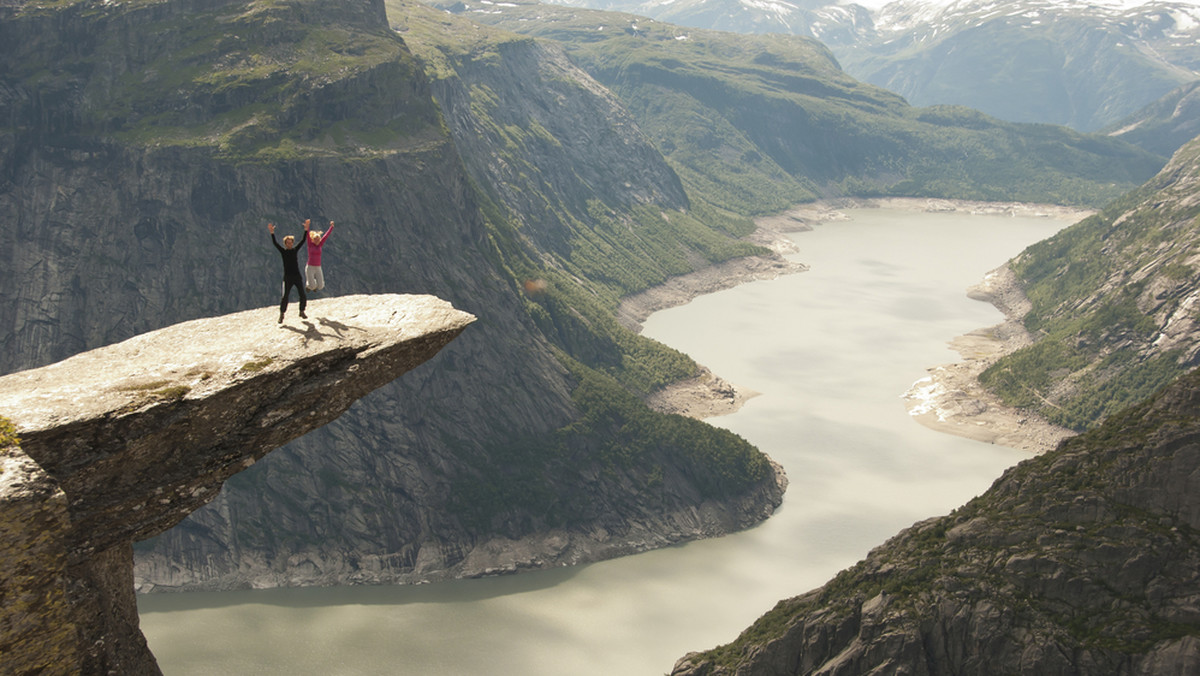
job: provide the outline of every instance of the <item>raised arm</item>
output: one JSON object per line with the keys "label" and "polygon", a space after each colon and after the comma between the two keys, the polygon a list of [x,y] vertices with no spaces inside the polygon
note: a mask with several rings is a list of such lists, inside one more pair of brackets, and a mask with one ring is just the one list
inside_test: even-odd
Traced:
{"label": "raised arm", "polygon": [[271,236],[272,242],[277,250],[282,251],[286,251],[277,241],[275,235],[275,227],[273,223],[268,223],[268,230]]}
{"label": "raised arm", "polygon": [[334,227],[334,221],[330,220],[328,227],[322,237],[320,243],[323,245],[330,235]]}

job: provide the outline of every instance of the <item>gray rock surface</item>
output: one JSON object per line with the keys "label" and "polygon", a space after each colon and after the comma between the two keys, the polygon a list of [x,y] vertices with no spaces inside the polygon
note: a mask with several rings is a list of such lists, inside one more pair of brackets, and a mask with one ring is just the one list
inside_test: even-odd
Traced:
{"label": "gray rock surface", "polygon": [[[0,377],[0,411],[16,428],[21,445],[3,450],[0,521],[8,545],[1,559],[4,606],[0,640],[6,658],[21,659],[33,669],[47,659],[52,673],[158,673],[139,631],[133,583],[133,542],[165,531],[216,496],[224,481],[279,446],[335,419],[362,397],[431,358],[476,319],[432,296],[358,295],[310,302],[307,319],[292,317],[280,325],[275,307],[179,323],[40,368]],[[71,638],[61,633],[74,625]]]}

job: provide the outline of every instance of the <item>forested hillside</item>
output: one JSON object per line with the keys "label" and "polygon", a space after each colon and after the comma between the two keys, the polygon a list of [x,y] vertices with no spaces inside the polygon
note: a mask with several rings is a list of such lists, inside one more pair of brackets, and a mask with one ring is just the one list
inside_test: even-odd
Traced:
{"label": "forested hillside", "polygon": [[1101,205],[1150,178],[1163,159],[1107,137],[1080,134],[1061,127],[1007,123],[965,108],[941,106],[917,109],[887,90],[859,82],[842,71],[828,49],[811,39],[784,35],[745,35],[681,27],[631,15],[523,2],[509,3],[456,2],[439,5],[477,21],[560,42],[583,68],[616,94],[693,192],[742,209],[778,210],[801,198],[848,195],[894,195]]}
{"label": "forested hillside", "polygon": [[1110,126],[1102,131],[1110,136],[1124,140],[1151,152],[1168,157],[1189,141],[1200,134],[1200,79],[1173,90],[1134,114]]}
{"label": "forested hillside", "polygon": [[981,381],[1012,405],[1033,410],[1061,425],[1083,430],[1122,407],[1137,402],[1200,362],[1200,330],[1195,309],[1200,290],[1197,275],[1200,239],[1200,142],[1198,138],[1182,148],[1154,179],[1089,218],[1030,248],[1011,262],[1033,306],[1023,321],[1038,342],[1002,359],[980,375]]}

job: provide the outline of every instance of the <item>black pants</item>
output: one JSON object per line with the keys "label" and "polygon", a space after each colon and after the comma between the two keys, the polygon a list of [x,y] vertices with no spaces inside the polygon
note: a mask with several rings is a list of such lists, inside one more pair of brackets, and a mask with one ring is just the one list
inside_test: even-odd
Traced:
{"label": "black pants", "polygon": [[306,298],[305,283],[303,279],[299,278],[286,278],[283,280],[282,295],[280,303],[280,311],[281,315],[285,313],[288,305],[291,288],[295,287],[298,292],[299,298],[299,311],[302,315],[305,312],[307,299]]}

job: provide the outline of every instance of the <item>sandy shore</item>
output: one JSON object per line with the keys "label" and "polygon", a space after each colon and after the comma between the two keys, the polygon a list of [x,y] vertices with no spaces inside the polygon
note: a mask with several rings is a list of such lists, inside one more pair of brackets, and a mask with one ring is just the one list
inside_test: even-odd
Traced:
{"label": "sandy shore", "polygon": [[[1006,407],[978,384],[977,376],[997,359],[1033,341],[1020,322],[1029,305],[1010,270],[1005,266],[989,273],[981,283],[967,291],[970,297],[992,303],[1006,315],[1004,323],[980,329],[949,341],[964,361],[929,368],[929,376],[919,381],[903,395],[913,419],[938,431],[1039,453],[1052,448],[1073,433],[1033,415]],[[808,230],[820,223],[848,219],[841,209],[878,207],[938,213],[960,212],[978,214],[1033,216],[1075,222],[1092,212],[1053,205],[981,202],[907,198],[830,200],[800,205],[781,214],[756,219],[757,230],[746,239],[771,249],[771,254],[734,260],[694,272],[625,299],[619,310],[619,320],[634,331],[641,331],[641,323],[653,312],[687,303],[696,297],[752,281],[807,270],[807,266],[783,258],[796,249],[785,233]],[[724,381],[705,368],[699,377],[664,388],[646,400],[653,409],[702,419],[733,413],[757,393]]]}

